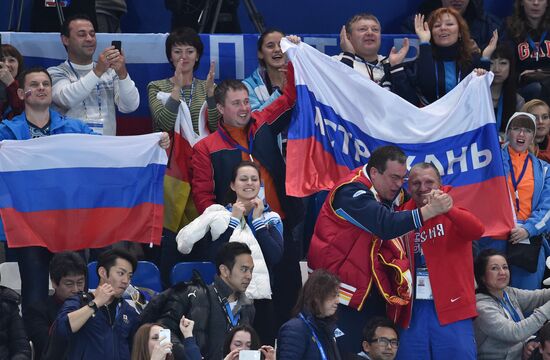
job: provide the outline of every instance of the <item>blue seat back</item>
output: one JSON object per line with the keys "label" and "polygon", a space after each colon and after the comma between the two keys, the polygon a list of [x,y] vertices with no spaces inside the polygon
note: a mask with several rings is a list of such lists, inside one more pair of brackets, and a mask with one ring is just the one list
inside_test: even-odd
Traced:
{"label": "blue seat back", "polygon": [[[147,261],[139,261],[136,271],[133,275],[131,282],[133,286],[148,288],[157,292],[161,292],[162,290],[160,272],[158,268],[154,263]],[[91,290],[97,288],[99,281],[96,271],[97,265],[97,261],[93,261],[88,264],[88,285]]]}
{"label": "blue seat back", "polygon": [[213,281],[216,273],[216,269],[214,264],[210,262],[180,262],[175,265],[172,270],[171,277],[171,284],[173,285],[179,282],[183,281],[187,281],[191,280],[193,271],[195,269],[200,273],[202,278],[206,284],[211,284]]}

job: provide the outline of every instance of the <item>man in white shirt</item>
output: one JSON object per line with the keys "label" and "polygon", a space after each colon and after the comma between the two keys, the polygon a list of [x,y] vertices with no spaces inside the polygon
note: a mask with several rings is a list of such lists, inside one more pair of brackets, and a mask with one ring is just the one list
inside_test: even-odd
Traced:
{"label": "man in white shirt", "polygon": [[135,111],[139,105],[139,93],[134,83],[127,72],[124,54],[111,45],[100,53],[96,63],[92,58],[96,48],[96,34],[93,24],[86,15],[76,15],[69,18],[64,22],[61,32],[61,40],[68,53],[68,59],[59,65],[48,69],[53,81],[53,103],[59,112],[69,117],[81,119],[97,133],[107,135],[116,135],[116,117],[115,104],[120,112],[127,113]]}

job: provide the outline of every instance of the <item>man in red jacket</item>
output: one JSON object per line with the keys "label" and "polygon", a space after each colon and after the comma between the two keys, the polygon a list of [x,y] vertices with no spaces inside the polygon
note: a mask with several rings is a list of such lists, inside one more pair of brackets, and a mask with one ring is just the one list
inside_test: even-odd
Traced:
{"label": "man in red jacket", "polygon": [[273,298],[277,323],[272,327],[276,329],[290,318],[291,310],[295,303],[301,286],[299,264],[301,253],[299,232],[303,216],[302,200],[287,195],[285,187],[286,172],[285,163],[277,144],[277,135],[289,124],[296,97],[292,64],[288,64],[287,82],[282,95],[262,110],[251,113],[248,90],[242,82],[235,80],[225,80],[216,87],[215,94],[218,110],[221,115],[218,130],[194,145],[192,160],[193,175],[192,180],[192,194],[197,210],[201,213],[212,204],[226,205],[234,201],[234,193],[230,187],[233,169],[243,160],[253,161],[259,166],[262,183],[261,197],[283,220],[284,251],[282,260],[274,266]]}
{"label": "man in red jacket", "polygon": [[[449,211],[425,221],[421,227],[403,237],[413,276],[414,291],[413,300],[403,310],[399,319],[399,325],[403,327],[397,359],[404,360],[419,359],[423,360],[438,359],[451,355],[453,359],[477,359],[472,320],[477,314],[474,287],[472,241],[480,238],[485,230],[480,220],[467,210],[453,205]],[[451,197],[448,193],[450,187],[441,185],[441,177],[436,167],[430,163],[420,163],[413,166],[410,172],[408,186],[412,199],[403,205],[402,210],[412,210],[430,202],[435,194]]]}
{"label": "man in red jacket", "polygon": [[341,281],[340,290],[340,303],[338,313],[340,333],[337,340],[340,350],[346,352],[356,352],[361,341],[361,330],[368,319],[374,316],[386,315],[395,322],[404,304],[410,300],[411,294],[409,287],[412,282],[405,250],[398,238],[412,231],[423,227],[424,222],[451,209],[452,203],[450,198],[435,194],[431,197],[431,202],[420,208],[404,211],[395,211],[404,203],[405,195],[402,186],[407,175],[406,154],[396,145],[385,145],[377,148],[373,151],[367,164],[354,170],[338,181],[330,191],[321,209],[315,227],[308,254],[308,266],[312,269],[323,268],[338,275]]}

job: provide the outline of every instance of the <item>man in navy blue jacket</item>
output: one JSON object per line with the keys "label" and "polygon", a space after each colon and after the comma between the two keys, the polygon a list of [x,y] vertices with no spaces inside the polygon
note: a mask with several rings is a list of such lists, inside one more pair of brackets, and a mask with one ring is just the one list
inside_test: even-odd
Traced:
{"label": "man in navy blue jacket", "polygon": [[132,338],[139,324],[139,316],[135,309],[124,300],[122,296],[129,284],[138,262],[131,254],[121,249],[110,249],[101,254],[98,260],[97,271],[100,281],[97,289],[92,293],[74,296],[66,300],[59,313],[53,326],[56,335],[69,339],[68,359],[130,360]]}

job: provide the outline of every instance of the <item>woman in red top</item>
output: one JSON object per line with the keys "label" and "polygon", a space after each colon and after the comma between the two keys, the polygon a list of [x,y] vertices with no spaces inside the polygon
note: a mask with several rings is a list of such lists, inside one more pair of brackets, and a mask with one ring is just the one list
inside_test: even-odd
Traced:
{"label": "woman in red top", "polygon": [[17,95],[18,84],[17,79],[23,68],[23,57],[16,48],[8,44],[3,44],[1,47],[0,58],[0,120],[6,119],[10,119],[24,111],[24,102]]}

